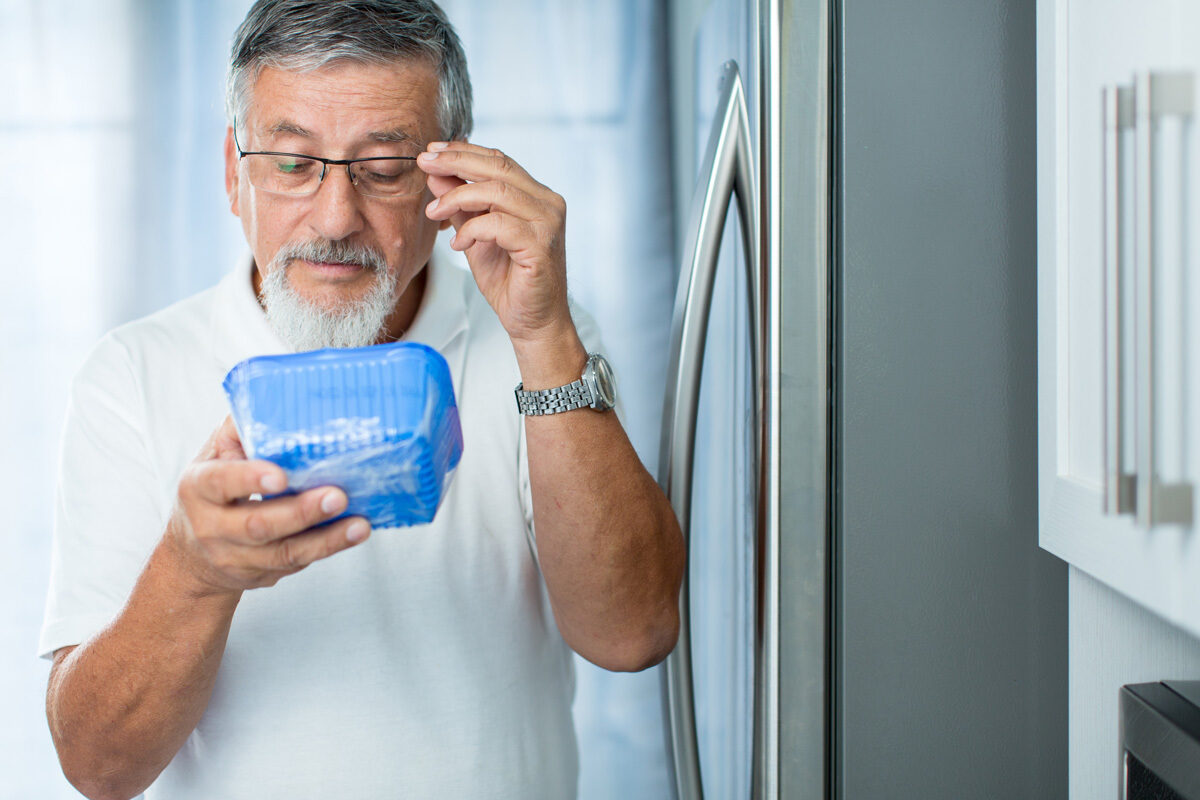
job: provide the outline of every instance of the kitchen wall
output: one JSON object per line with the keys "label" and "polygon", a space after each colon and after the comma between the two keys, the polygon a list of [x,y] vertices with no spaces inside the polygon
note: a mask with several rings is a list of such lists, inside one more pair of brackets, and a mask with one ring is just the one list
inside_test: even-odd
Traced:
{"label": "kitchen wall", "polygon": [[1164,680],[1200,678],[1200,642],[1076,568],[1069,569],[1069,612],[1070,800],[1119,797],[1120,752],[1118,718],[1118,692],[1123,684]]}

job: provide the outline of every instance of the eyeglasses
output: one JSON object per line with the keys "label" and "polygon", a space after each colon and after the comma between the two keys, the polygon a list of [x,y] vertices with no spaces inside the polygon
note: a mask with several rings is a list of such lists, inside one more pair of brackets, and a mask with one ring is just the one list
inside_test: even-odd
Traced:
{"label": "eyeglasses", "polygon": [[238,143],[235,119],[233,132],[239,160],[246,160],[249,182],[256,188],[273,193],[292,196],[306,196],[315,193],[321,184],[330,166],[344,166],[351,182],[360,194],[372,197],[391,198],[415,195],[423,191],[426,185],[425,175],[416,165],[416,156],[394,156],[341,160],[323,158],[301,154],[267,151],[244,152]]}

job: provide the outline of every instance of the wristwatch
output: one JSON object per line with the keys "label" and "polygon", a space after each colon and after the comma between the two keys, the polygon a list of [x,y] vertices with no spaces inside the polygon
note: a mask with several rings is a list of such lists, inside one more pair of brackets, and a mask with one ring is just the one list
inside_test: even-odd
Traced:
{"label": "wristwatch", "polygon": [[523,383],[516,385],[515,394],[519,412],[524,415],[548,415],[585,407],[598,411],[604,411],[614,407],[616,400],[615,378],[608,361],[599,353],[591,353],[580,379],[564,386],[534,391],[523,391]]}

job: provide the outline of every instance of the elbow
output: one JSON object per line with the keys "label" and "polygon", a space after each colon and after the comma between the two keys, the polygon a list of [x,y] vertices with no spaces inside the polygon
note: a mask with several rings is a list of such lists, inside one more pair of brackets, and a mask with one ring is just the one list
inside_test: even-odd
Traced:
{"label": "elbow", "polygon": [[673,607],[654,624],[645,626],[640,630],[631,632],[613,642],[600,653],[580,653],[588,660],[604,669],[615,672],[639,672],[658,665],[674,650],[679,636],[679,615],[677,607]]}
{"label": "elbow", "polygon": [[615,672],[640,672],[662,663],[676,647],[681,632],[680,595],[686,564],[685,547],[681,531],[673,513],[667,505],[665,513],[659,520],[659,538],[666,544],[655,561],[656,568],[640,586],[642,593],[633,600],[616,604],[626,610],[619,624],[610,617],[606,625],[585,638],[582,628],[571,630],[579,636],[567,636],[568,630],[560,625],[565,637],[576,652],[601,668]]}
{"label": "elbow", "polygon": [[129,800],[137,796],[145,789],[147,785],[133,785],[128,779],[127,770],[116,764],[105,764],[102,760],[83,755],[62,740],[58,732],[52,730],[52,735],[64,777],[79,793],[90,800]]}
{"label": "elbow", "polygon": [[114,783],[110,783],[92,776],[73,774],[64,767],[64,774],[73,787],[89,800],[130,800],[140,794],[140,790],[131,790]]}
{"label": "elbow", "polygon": [[55,715],[50,713],[50,732],[58,757],[60,767],[65,778],[79,793],[90,800],[129,800],[141,794],[150,782],[135,783],[129,779],[129,771],[127,767],[104,756],[86,752],[86,748],[71,740]]}
{"label": "elbow", "polygon": [[666,624],[651,634],[645,637],[638,648],[632,649],[628,656],[614,671],[639,672],[658,665],[664,661],[676,647],[679,635],[679,616],[676,609]]}
{"label": "elbow", "polygon": [[675,534],[671,539],[676,544],[669,556],[668,577],[662,583],[667,587],[651,607],[655,610],[650,612],[640,625],[633,626],[610,648],[603,661],[593,661],[600,666],[611,671],[622,672],[639,672],[655,666],[664,661],[676,647],[680,633],[680,593],[683,575],[686,565],[681,534],[672,513],[668,521]]}
{"label": "elbow", "polygon": [[129,800],[139,795],[145,786],[131,786],[127,780],[123,780],[122,769],[107,769],[89,760],[73,757],[59,742],[55,736],[55,743],[58,750],[60,766],[67,781],[82,795],[90,800]]}

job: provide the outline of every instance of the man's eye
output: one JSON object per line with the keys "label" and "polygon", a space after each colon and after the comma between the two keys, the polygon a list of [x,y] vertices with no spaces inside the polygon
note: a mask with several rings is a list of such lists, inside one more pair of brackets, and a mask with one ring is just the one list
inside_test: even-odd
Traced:
{"label": "man's eye", "polygon": [[371,180],[382,181],[394,180],[410,172],[413,168],[413,162],[405,160],[389,161],[367,162],[363,170],[364,176]]}
{"label": "man's eye", "polygon": [[280,158],[276,160],[276,168],[279,172],[289,175],[302,174],[311,169],[314,162],[305,159],[285,158]]}

